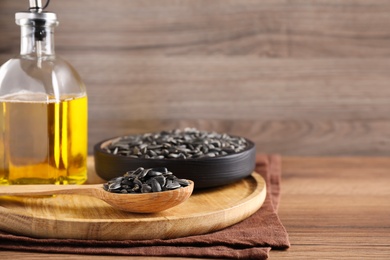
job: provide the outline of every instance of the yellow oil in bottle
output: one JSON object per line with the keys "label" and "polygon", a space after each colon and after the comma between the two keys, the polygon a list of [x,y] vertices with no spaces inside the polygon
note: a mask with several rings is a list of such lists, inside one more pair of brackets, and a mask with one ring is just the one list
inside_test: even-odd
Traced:
{"label": "yellow oil in bottle", "polygon": [[87,167],[86,163],[87,153],[87,96],[79,98],[67,99],[57,102],[14,101],[2,100],[0,105],[0,185],[15,184],[83,184],[87,178]]}

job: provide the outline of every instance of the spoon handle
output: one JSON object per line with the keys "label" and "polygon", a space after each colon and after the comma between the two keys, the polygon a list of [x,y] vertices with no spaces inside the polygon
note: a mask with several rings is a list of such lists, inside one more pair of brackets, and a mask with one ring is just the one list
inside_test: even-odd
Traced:
{"label": "spoon handle", "polygon": [[0,186],[0,196],[21,196],[44,195],[67,194],[75,194],[90,195],[93,193],[94,189],[98,188],[102,186],[101,184],[91,185],[61,185],[44,184],[40,185],[18,185]]}

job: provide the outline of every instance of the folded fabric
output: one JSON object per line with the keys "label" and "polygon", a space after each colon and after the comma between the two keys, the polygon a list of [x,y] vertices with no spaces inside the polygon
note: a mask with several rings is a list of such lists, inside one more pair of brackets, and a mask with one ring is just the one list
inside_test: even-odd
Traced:
{"label": "folded fabric", "polygon": [[150,256],[191,257],[199,257],[233,259],[267,259],[270,249],[286,249],[290,246],[288,235],[277,214],[280,198],[281,166],[281,158],[276,155],[257,155],[256,172],[262,175],[267,185],[267,195],[263,205],[258,211],[244,221],[222,230],[207,234],[164,240],[160,239],[144,240],[107,241],[64,239],[43,239],[21,236],[0,232],[0,249],[23,251],[54,253],[88,254],[105,255]]}

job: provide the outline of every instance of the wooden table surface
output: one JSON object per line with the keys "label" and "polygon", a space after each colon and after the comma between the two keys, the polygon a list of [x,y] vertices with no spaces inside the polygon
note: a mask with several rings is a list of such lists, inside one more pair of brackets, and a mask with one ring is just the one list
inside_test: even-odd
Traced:
{"label": "wooden table surface", "polygon": [[[333,158],[327,157],[284,157],[283,162],[282,189],[282,198],[279,210],[279,215],[289,234],[292,246],[288,251],[271,250],[270,259],[390,259],[390,158],[366,157]],[[167,259],[158,257],[142,257],[71,255],[32,253],[7,251],[1,251],[1,259],[43,259],[50,260],[65,259]],[[97,181],[96,176],[90,176],[90,181]]]}

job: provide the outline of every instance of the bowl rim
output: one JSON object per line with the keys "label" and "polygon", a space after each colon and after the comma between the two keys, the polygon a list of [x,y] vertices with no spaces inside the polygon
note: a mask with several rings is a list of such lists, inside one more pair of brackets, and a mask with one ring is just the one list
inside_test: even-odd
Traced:
{"label": "bowl rim", "polygon": [[100,153],[104,154],[105,156],[109,156],[113,158],[119,158],[125,160],[125,159],[130,160],[137,160],[156,161],[189,162],[196,162],[210,160],[214,160],[212,161],[218,160],[229,159],[229,158],[238,156],[245,153],[249,152],[256,147],[255,143],[249,139],[241,136],[229,135],[231,137],[236,137],[243,138],[247,141],[247,146],[242,151],[235,153],[225,155],[221,156],[211,157],[189,158],[188,159],[176,158],[165,158],[161,159],[153,158],[134,158],[120,155],[116,155],[109,153],[105,150],[103,145],[107,145],[111,143],[115,140],[128,136],[134,136],[140,134],[134,134],[132,135],[128,135],[118,136],[106,139],[99,142],[95,144],[94,149],[95,154]]}

